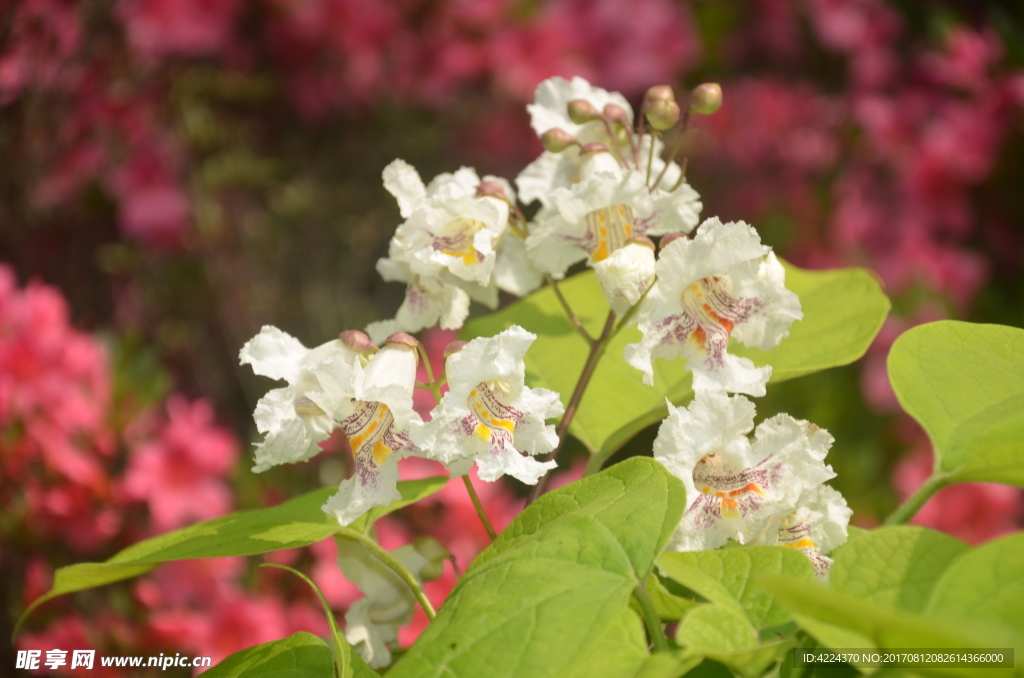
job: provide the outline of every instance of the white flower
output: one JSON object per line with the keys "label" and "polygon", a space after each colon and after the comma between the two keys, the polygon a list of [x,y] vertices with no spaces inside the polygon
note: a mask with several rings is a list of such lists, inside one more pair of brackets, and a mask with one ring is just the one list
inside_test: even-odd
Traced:
{"label": "white flower", "polygon": [[818,578],[827,579],[832,560],[825,555],[847,540],[849,522],[852,512],[842,495],[831,486],[822,485],[812,489],[793,511],[770,524],[762,535],[747,545],[778,545],[799,550],[805,554],[814,566]]}
{"label": "white flower", "polygon": [[[609,103],[618,105],[625,111],[629,119],[633,119],[632,109],[621,94],[594,87],[578,76],[571,81],[556,76],[539,84],[534,97],[534,103],[527,107],[531,117],[531,125],[539,136],[551,128],[559,128],[573,136],[582,144],[601,143],[613,151],[617,148],[618,152],[606,156],[599,161],[619,165],[614,158],[621,157],[635,163],[632,147],[628,136],[618,136],[615,140],[609,136],[605,124],[599,120],[578,124],[573,122],[568,114],[568,102],[578,99],[588,102],[599,112]],[[580,147],[574,145],[559,153],[545,151],[522,171],[516,179],[521,199],[527,204],[537,199],[546,208],[553,204],[552,192],[558,188],[569,188],[586,176],[587,155],[581,156]],[[660,139],[645,135],[639,145],[639,165],[632,168],[646,177],[650,146],[654,143],[654,152],[650,175],[650,184],[657,182],[654,192],[668,193],[668,189],[675,186],[681,174],[681,167],[673,161],[666,170],[662,154],[665,146]],[[668,229],[690,231],[697,223],[701,206],[698,196],[688,184],[683,182],[670,206],[680,215],[681,225]]]}
{"label": "white flower", "polygon": [[762,534],[778,529],[783,520],[799,507],[806,505],[825,481],[836,475],[823,461],[834,439],[825,431],[812,424],[782,414],[765,421],[756,428],[753,443],[746,435],[753,427],[754,405],[744,396],[728,396],[721,392],[699,392],[689,407],[669,408],[669,416],[663,423],[654,444],[654,457],[682,481],[686,489],[687,508],[669,546],[675,551],[716,549],[732,538],[743,545],[764,538]]}
{"label": "white flower", "polygon": [[[394,319],[371,324],[366,329],[372,340],[379,343],[386,337],[397,331],[414,333],[437,324],[444,329],[460,329],[468,315],[471,297],[466,288],[479,288],[474,290],[486,295],[487,290],[475,285],[458,285],[441,277],[421,276],[414,274],[407,264],[390,259],[379,259],[376,268],[384,280],[390,282],[402,282],[407,284],[405,297]],[[497,305],[496,289],[493,295],[492,307]],[[481,297],[482,301],[487,302],[492,300]]]}
{"label": "white flower", "polygon": [[625,352],[626,361],[645,373],[644,384],[653,384],[653,359],[683,357],[694,374],[694,390],[720,390],[763,396],[771,367],[756,368],[750,360],[730,355],[727,350],[730,335],[745,345],[768,350],[785,338],[793,321],[803,318],[798,297],[784,287],[784,270],[768,247],[762,245],[755,229],[742,222],[722,223],[715,217],[702,223],[693,240],[679,238],[663,248],[656,266],[657,281],[646,297],[638,313],[639,327],[644,334],[640,343],[627,346]]}
{"label": "white flower", "polygon": [[244,345],[239,354],[240,364],[250,364],[256,374],[287,381],[288,386],[269,391],[257,404],[254,415],[258,431],[265,434],[264,441],[256,446],[254,472],[262,472],[275,465],[305,461],[320,453],[319,443],[327,439],[336,425],[330,413],[332,408],[320,377],[330,373],[332,380],[350,383],[354,389],[359,388],[362,372],[359,355],[346,347],[338,340],[330,341],[312,350],[308,349],[293,337],[272,326],[264,326],[258,334]]}
{"label": "white flower", "polygon": [[492,276],[492,282],[499,289],[519,297],[525,296],[538,288],[543,282],[543,274],[534,266],[527,253],[525,238],[509,229],[504,235],[499,244],[495,266]]}
{"label": "white flower", "polygon": [[604,142],[607,138],[603,125],[599,120],[578,124],[572,121],[568,113],[568,104],[574,100],[586,100],[599,112],[608,104],[615,104],[621,107],[632,121],[633,113],[628,102],[621,94],[590,85],[586,80],[578,76],[569,81],[557,76],[540,82],[535,91],[533,103],[526,106],[531,118],[531,126],[539,136],[551,128],[559,128],[580,140],[581,143]]}
{"label": "white flower", "polygon": [[337,374],[321,375],[320,380],[332,405],[331,415],[346,435],[352,450],[354,465],[353,475],[341,483],[339,491],[328,500],[322,510],[336,517],[341,525],[347,525],[373,507],[385,505],[401,498],[397,488],[398,473],[397,462],[404,455],[416,453],[416,448],[408,437],[409,427],[420,420],[412,406],[417,361],[415,349],[405,344],[391,340],[368,361],[361,381],[354,386],[344,379],[331,379]]}
{"label": "white flower", "polygon": [[[474,170],[464,167],[456,172],[439,175],[426,187],[414,168],[403,160],[394,160],[383,172],[384,187],[396,197],[404,220],[389,243],[389,257],[378,261],[377,270],[386,281],[407,283],[406,297],[390,329],[408,332],[415,332],[438,323],[445,329],[458,329],[464,322],[471,298],[492,308],[497,306],[497,287],[492,281],[492,274],[498,262],[498,248],[508,225],[509,205],[514,196],[511,186],[505,180],[488,176],[482,182]],[[507,199],[479,194],[478,189],[484,182],[501,186]]]}
{"label": "white flower", "polygon": [[[345,615],[346,625],[344,632],[346,638],[372,669],[383,668],[391,663],[389,644],[397,643],[397,629],[411,622],[417,602],[413,593],[405,582],[364,547],[353,541],[338,538],[338,565],[345,577],[363,592],[365,596],[351,605]],[[389,553],[421,582],[421,569],[430,563],[410,544]]]}
{"label": "white flower", "polygon": [[446,359],[446,371],[449,389],[432,413],[431,422],[415,425],[411,434],[413,440],[428,456],[445,464],[456,474],[466,474],[475,460],[481,480],[493,481],[507,473],[527,484],[535,484],[542,475],[555,466],[555,462],[540,462],[532,457],[554,450],[558,442],[553,426],[546,425],[545,420],[562,414],[563,408],[557,393],[544,389],[532,389],[525,386],[525,365],[522,358],[536,337],[516,325],[494,337],[475,339]]}
{"label": "white flower", "polygon": [[570,188],[558,188],[552,192],[552,207],[541,210],[536,219],[536,227],[527,240],[527,250],[539,269],[560,278],[573,263],[586,259],[591,266],[604,260],[633,237],[644,235],[660,235],[673,231],[691,231],[696,224],[700,208],[699,198],[694,202],[696,194],[687,185],[672,194],[661,190],[650,191],[644,183],[644,176],[639,172],[630,170],[620,174],[604,171],[594,172]]}
{"label": "white flower", "polygon": [[612,253],[608,258],[594,264],[594,268],[605,295],[612,309],[619,317],[623,317],[651,286],[655,279],[655,258],[653,242],[647,240],[629,240],[626,245]]}

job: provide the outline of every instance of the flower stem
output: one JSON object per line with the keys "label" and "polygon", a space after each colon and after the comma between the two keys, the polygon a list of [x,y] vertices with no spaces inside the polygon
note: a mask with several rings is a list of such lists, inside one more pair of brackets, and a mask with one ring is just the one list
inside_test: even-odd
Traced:
{"label": "flower stem", "polygon": [[629,169],[629,163],[623,154],[619,145],[617,137],[613,129],[611,124],[607,119],[602,117],[602,121],[610,138],[611,145],[611,149],[610,149],[625,168]]}
{"label": "flower stem", "polygon": [[682,119],[680,130],[670,156],[666,160],[665,165],[659,174],[654,184],[649,187],[649,191],[653,191],[660,183],[665,174],[677,155],[688,127],[690,116],[689,110],[687,110]]}
{"label": "flower stem", "polygon": [[[615,312],[610,311],[601,335],[591,346],[590,352],[565,412],[556,433],[559,440],[557,446],[546,456],[545,461],[551,461],[556,458],[567,437],[568,431],[585,391],[610,338],[615,325]],[[545,491],[550,479],[550,474],[543,476],[531,492],[527,500],[527,506],[538,498]]]}
{"label": "flower stem", "polygon": [[652,127],[651,134],[651,138],[646,169],[645,185],[650,189],[651,188],[650,183],[653,163],[655,142],[657,138],[656,130]]}
{"label": "flower stem", "polygon": [[398,575],[410,588],[420,604],[429,620],[433,620],[436,615],[434,608],[426,596],[420,584],[412,574],[394,557],[365,534],[349,527],[340,526],[336,534],[340,537],[359,542],[383,563]]}
{"label": "flower stem", "polygon": [[633,592],[633,598],[637,602],[642,614],[643,619],[652,643],[656,652],[669,652],[669,647],[660,618],[642,582],[636,585]]}
{"label": "flower stem", "polygon": [[932,496],[951,482],[949,476],[944,474],[936,474],[929,477],[927,481],[916,491],[884,521],[884,525],[896,525],[908,523]]}
{"label": "flower stem", "polygon": [[550,274],[546,274],[545,276],[549,285],[553,288],[554,293],[561,304],[571,322],[576,329],[592,347],[595,340],[584,327],[563,295],[556,280]]}
{"label": "flower stem", "polygon": [[496,539],[496,533],[487,516],[477,493],[468,474],[462,477],[464,483],[478,515],[487,533],[492,541]]}

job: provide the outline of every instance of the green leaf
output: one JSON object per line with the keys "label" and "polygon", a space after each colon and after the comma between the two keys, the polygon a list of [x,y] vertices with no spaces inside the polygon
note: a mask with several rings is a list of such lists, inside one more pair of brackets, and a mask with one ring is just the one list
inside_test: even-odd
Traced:
{"label": "green leaf", "polygon": [[916,327],[901,335],[894,344],[888,359],[889,377],[902,407],[925,428],[933,444],[937,460],[936,470],[954,481],[995,481],[1024,486],[1024,330],[996,325],[983,325],[954,321],[942,321]]}
{"label": "green leaf", "polygon": [[[670,591],[658,576],[653,575],[646,578],[645,585],[648,594],[659,616],[662,621],[674,621],[679,620],[694,607],[699,604],[693,600],[677,595]],[[672,580],[666,579],[670,583]]]}
{"label": "green leaf", "polygon": [[472,564],[470,570],[487,565],[488,561],[530,539],[541,529],[567,517],[578,515],[592,516],[617,540],[628,555],[638,582],[647,575],[655,558],[665,547],[681,518],[686,502],[683,484],[658,462],[648,457],[634,457],[596,474],[543,495],[520,514]]}
{"label": "green leaf", "polygon": [[658,560],[658,565],[667,576],[710,601],[730,607],[739,607],[756,628],[778,626],[792,619],[786,609],[775,601],[773,597],[761,588],[755,580],[758,576],[784,574],[810,581],[814,580],[814,569],[807,557],[799,551],[776,546],[761,546],[732,549],[663,554]]}
{"label": "green leaf", "polygon": [[349,527],[364,533],[380,518],[393,512],[412,504],[433,494],[443,488],[450,478],[443,476],[437,476],[420,479],[404,481],[399,481],[398,488],[402,498],[385,506],[375,507],[351,523]]}
{"label": "green leaf", "polygon": [[707,603],[694,608],[683,619],[677,630],[676,640],[690,651],[705,655],[711,653],[729,653],[753,649],[758,645],[758,635],[745,615],[735,609]]}
{"label": "green leaf", "polygon": [[609,630],[620,625],[621,616],[627,608],[635,581],[629,559],[618,540],[592,515],[572,515],[547,526],[463,576],[425,632],[388,673],[389,678],[453,676],[533,677],[561,676],[595,652]]}
{"label": "green leaf", "polygon": [[299,632],[287,638],[251,647],[232,654],[220,663],[201,674],[205,678],[326,678],[333,675],[333,657],[330,647],[314,634]]}
{"label": "green leaf", "polygon": [[[301,547],[317,542],[334,534],[338,527],[336,520],[320,509],[334,492],[333,488],[321,488],[270,508],[238,512],[139,542],[123,550],[103,563],[83,563],[57,569],[51,590],[32,603],[19,619],[15,627],[15,633],[30,613],[39,605],[57,596],[96,587],[139,576],[165,562],[177,560],[255,555],[277,550]],[[421,497],[441,487],[446,478],[433,478],[414,481],[403,481],[398,484],[403,500],[395,503],[405,506],[407,495]],[[391,507],[381,507],[385,513]]]}
{"label": "green leaf", "polygon": [[333,654],[337,671],[337,678],[379,678],[379,674],[369,668],[358,654],[354,653],[338,625],[335,617],[325,597],[321,591],[311,579],[299,571],[284,565],[272,563],[265,563],[260,567],[273,567],[285,570],[297,576],[313,589],[320,601],[331,632],[331,636],[334,644]]}
{"label": "green leaf", "polygon": [[590,678],[619,678],[642,672],[649,656],[644,632],[630,606],[633,590],[648,572],[682,515],[686,497],[681,483],[651,458],[635,458],[545,495],[523,512],[470,566],[437,614],[436,619],[388,673],[389,678],[505,676],[542,677],[586,674]]}
{"label": "green leaf", "polygon": [[985,544],[965,553],[946,570],[935,586],[927,608],[929,612],[953,615],[966,619],[983,619],[1005,624],[1024,636],[1024,533],[1017,533]]}
{"label": "green leaf", "polygon": [[[751,358],[757,365],[773,365],[772,381],[777,382],[852,362],[863,356],[889,311],[889,302],[870,273],[861,269],[809,271],[786,265],[787,287],[800,296],[805,318],[793,324],[789,338],[772,350],[763,352],[732,344],[729,351]],[[611,455],[636,433],[666,416],[665,398],[680,405],[692,398],[691,379],[683,360],[656,360],[654,388],[643,385],[641,373],[626,363],[622,354],[626,345],[640,340],[640,331],[633,327],[620,332],[606,349],[569,429],[601,461]],[[527,382],[534,387],[544,387],[558,392],[566,405],[581,372],[590,347],[573,328],[551,288],[545,288],[503,310],[468,323],[461,334],[463,339],[494,335],[515,323],[539,336],[526,356]],[[608,306],[593,271],[586,271],[560,284],[561,291],[592,336],[600,335],[608,313]]]}
{"label": "green leaf", "polygon": [[781,659],[786,651],[795,646],[792,640],[783,640],[760,644],[757,633],[744,614],[733,609],[713,604],[699,606],[686,615],[677,630],[676,640],[687,649],[684,655],[708,658],[732,668],[746,678],[753,678],[762,674],[768,666]]}
{"label": "green leaf", "polygon": [[590,678],[595,675],[622,676],[632,676],[639,672],[651,656],[648,651],[648,640],[640,617],[628,607],[620,616],[617,623],[610,626],[601,642],[597,644],[591,655],[572,667],[566,678]]}
{"label": "green leaf", "polygon": [[[911,613],[885,606],[817,585],[782,577],[772,577],[761,580],[762,586],[791,608],[798,623],[825,645],[835,648],[874,647],[883,649],[920,648],[938,649],[1012,647],[1015,640],[1013,632],[1006,627],[977,619],[960,618],[933,612],[926,615]],[[842,630],[846,635],[837,639],[817,635],[820,628]],[[1013,669],[991,669],[985,675],[1009,676]],[[952,675],[972,675],[976,669],[953,669],[946,671]]]}
{"label": "green leaf", "polygon": [[969,550],[967,545],[951,536],[921,527],[900,525],[851,534],[850,539],[831,554],[834,560],[830,573],[830,583],[833,588],[879,604],[914,612],[923,611],[936,583],[953,561]]}

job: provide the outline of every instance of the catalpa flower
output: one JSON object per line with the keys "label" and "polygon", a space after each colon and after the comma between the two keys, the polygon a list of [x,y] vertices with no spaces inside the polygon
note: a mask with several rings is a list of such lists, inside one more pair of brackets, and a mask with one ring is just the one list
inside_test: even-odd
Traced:
{"label": "catalpa flower", "polygon": [[[571,265],[584,259],[592,266],[606,259],[635,237],[666,234],[671,231],[691,231],[696,224],[701,206],[695,192],[685,186],[673,193],[649,190],[641,173],[633,170],[613,171],[602,168],[586,174],[583,180],[569,188],[557,188],[552,193],[553,207],[541,211],[536,220],[536,226],[527,240],[527,249],[538,268],[560,279]],[[607,151],[593,151],[600,157],[608,157]]]}
{"label": "catalpa flower", "polygon": [[258,334],[244,345],[239,354],[240,364],[250,364],[256,374],[287,382],[288,386],[271,390],[257,404],[254,415],[258,431],[266,436],[256,447],[254,472],[258,473],[276,465],[306,461],[320,452],[319,443],[327,440],[336,424],[331,414],[333,406],[325,394],[320,378],[329,372],[333,381],[342,381],[357,389],[362,379],[362,368],[359,354],[348,348],[339,340],[330,341],[310,350],[292,336],[272,326],[264,326]]}
{"label": "catalpa flower", "polygon": [[784,287],[784,270],[770,249],[762,244],[755,230],[744,222],[722,223],[715,217],[703,223],[692,240],[680,236],[662,248],[656,267],[657,279],[638,312],[639,327],[643,334],[641,343],[628,345],[624,351],[627,362],[645,373],[644,384],[653,384],[653,359],[683,357],[694,376],[693,383],[695,391],[719,390],[763,396],[771,367],[756,368],[751,361],[728,354],[729,338],[734,337],[745,345],[768,351],[788,335],[790,324],[803,317],[798,297]]}
{"label": "catalpa flower", "polygon": [[321,382],[332,405],[331,415],[348,439],[352,452],[354,466],[353,475],[341,483],[339,491],[328,500],[323,509],[336,517],[341,525],[347,525],[373,507],[385,505],[402,498],[397,489],[398,473],[397,461],[405,455],[418,452],[409,437],[409,428],[420,419],[413,409],[413,394],[417,367],[416,342],[412,337],[399,333],[388,338],[384,347],[371,358],[363,371],[362,379],[354,385],[340,371],[321,375]]}
{"label": "catalpa flower", "polygon": [[481,180],[473,169],[464,167],[454,173],[440,174],[426,186],[412,165],[397,159],[383,171],[384,187],[397,198],[404,221],[398,228],[389,245],[389,257],[379,260],[377,268],[384,280],[407,283],[406,297],[393,322],[371,328],[371,335],[397,331],[415,332],[438,323],[445,329],[458,329],[466,319],[470,298],[493,309],[497,305],[499,288],[520,295],[535,289],[541,282],[540,275],[522,254],[522,238],[507,232],[510,206],[516,199],[511,187],[504,179],[488,176]]}
{"label": "catalpa flower", "polygon": [[506,473],[528,484],[535,484],[542,475],[556,466],[555,462],[540,462],[532,457],[554,450],[558,442],[554,427],[546,424],[547,419],[561,415],[564,410],[557,393],[544,389],[532,389],[525,386],[525,367],[523,357],[536,336],[516,325],[494,337],[475,339],[446,358],[446,372],[449,390],[431,414],[431,422],[415,425],[411,434],[413,441],[432,458],[444,463],[456,475],[466,474],[475,461],[480,479],[493,482]]}
{"label": "catalpa flower", "polygon": [[[641,174],[657,200],[675,193],[668,205],[684,223],[668,229],[690,231],[697,223],[701,205],[695,191],[682,180],[682,169],[674,161],[667,164],[662,157],[664,146],[661,140],[646,134],[637,145],[638,153],[634,154],[630,135],[623,129],[632,125],[634,114],[627,100],[620,94],[592,86],[584,79],[575,76],[570,82],[560,77],[554,77],[540,83],[535,91],[534,102],[527,107],[534,131],[542,138],[555,131],[564,140],[558,152],[547,150],[520,173],[516,179],[521,199],[527,203],[537,200],[546,208],[554,205],[553,191],[560,188],[570,188],[598,169],[609,170],[619,173],[628,170]],[[584,150],[596,144],[611,152],[600,157],[589,154]],[[627,166],[621,164],[620,159],[634,164]],[[650,161],[650,173],[646,165]]]}
{"label": "catalpa flower", "polygon": [[812,424],[781,414],[763,422],[757,428],[752,442],[747,435],[753,427],[754,404],[743,396],[729,396],[721,392],[699,392],[689,407],[669,408],[669,416],[663,423],[654,444],[654,457],[682,481],[686,489],[687,507],[669,546],[677,551],[706,550],[720,547],[730,538],[744,545],[755,541],[773,529],[777,532],[781,523],[800,507],[806,506],[824,482],[836,475],[823,461],[834,439],[828,433]]}
{"label": "catalpa flower", "polygon": [[647,237],[641,236],[631,239],[622,247],[603,260],[593,265],[603,291],[612,309],[619,317],[623,317],[630,308],[636,304],[652,285],[656,276],[655,246]]}
{"label": "catalpa flower", "polygon": [[800,505],[787,515],[781,517],[768,526],[761,536],[748,543],[748,545],[777,545],[798,550],[805,554],[814,566],[817,578],[827,579],[832,560],[826,555],[847,540],[848,525],[852,512],[842,495],[831,486],[821,485],[814,488],[800,500]]}

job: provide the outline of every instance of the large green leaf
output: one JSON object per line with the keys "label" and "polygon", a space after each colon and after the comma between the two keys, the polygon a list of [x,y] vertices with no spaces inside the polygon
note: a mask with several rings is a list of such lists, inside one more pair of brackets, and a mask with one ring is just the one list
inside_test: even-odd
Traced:
{"label": "large green leaf", "polygon": [[756,581],[756,576],[784,574],[808,581],[814,581],[814,569],[807,557],[799,551],[776,546],[760,546],[755,547],[663,554],[656,562],[665,575],[708,600],[727,607],[739,608],[757,629],[781,625],[791,619],[785,607],[778,604]]}
{"label": "large green leaf", "polygon": [[759,642],[758,635],[744,614],[734,609],[715,604],[698,606],[686,615],[677,629],[676,640],[686,648],[684,656],[707,658],[728,666],[745,678],[761,676],[768,666],[782,659],[784,653],[796,644],[790,640],[779,640],[763,644]]}
{"label": "large green leaf", "polygon": [[942,321],[916,327],[901,335],[894,344],[888,359],[889,376],[900,403],[926,430],[933,444],[937,460],[936,470],[954,481],[994,481],[1024,486],[1024,330],[1004,326],[975,324],[953,321]]}
{"label": "large green leaf", "polygon": [[486,675],[494,678],[562,676],[592,655],[612,628],[619,627],[635,584],[631,563],[621,545],[594,516],[572,515],[542,529],[524,541],[464,575],[425,632],[388,673],[389,678],[472,677]]}
{"label": "large green leaf", "polygon": [[[234,556],[247,556],[310,545],[332,535],[337,531],[337,521],[320,509],[334,491],[330,488],[322,488],[270,508],[238,512],[139,542],[121,551],[103,563],[83,563],[57,569],[51,590],[32,603],[18,621],[14,632],[37,606],[57,596],[100,586],[138,576],[167,561]],[[425,496],[424,492],[439,489],[447,478],[434,478],[398,483],[404,499],[396,504],[404,505],[405,495]]]}
{"label": "large green leaf", "polygon": [[[888,649],[921,648],[936,649],[1013,647],[1015,640],[1014,632],[1006,626],[976,618],[969,619],[936,612],[925,615],[912,613],[885,606],[825,587],[783,577],[765,577],[760,583],[777,598],[791,608],[798,623],[825,645],[835,648],[875,648]],[[977,668],[954,668],[942,670],[951,675],[976,675]],[[993,678],[1012,675],[1012,669],[987,668],[985,674]],[[837,629],[846,633],[839,636],[819,635],[819,630],[832,631]]]}
{"label": "large green leaf", "polygon": [[560,520],[577,515],[593,516],[619,543],[628,555],[638,581],[642,580],[650,570],[655,558],[661,553],[680,520],[686,503],[685,490],[680,480],[666,470],[661,463],[647,457],[633,457],[601,472],[543,495],[516,518],[472,564],[470,570],[484,566],[492,559],[528,540],[541,529]]}
{"label": "large green leaf", "polygon": [[334,659],[330,647],[314,634],[299,632],[287,638],[251,647],[232,654],[217,665],[200,674],[205,678],[328,678],[334,675],[333,669]]}
{"label": "large green leaf", "polygon": [[967,545],[948,535],[921,527],[911,526],[894,526],[851,534],[849,540],[831,554],[834,560],[830,574],[830,584],[836,590],[852,594],[861,599],[913,612],[923,611],[936,583],[953,561],[969,550]]}
{"label": "large green leaf", "polygon": [[[1018,533],[988,543],[965,553],[948,568],[936,584],[927,608],[928,612],[954,615],[963,619],[982,619],[1000,623],[1015,629],[1024,639],[1024,533]],[[1024,652],[1024,646],[1017,651]]]}
{"label": "large green leaf", "polygon": [[[751,358],[758,365],[773,365],[772,381],[781,381],[852,362],[862,356],[881,326],[889,310],[889,302],[870,273],[861,269],[809,271],[787,265],[787,287],[800,296],[805,318],[792,326],[790,337],[770,351],[749,350],[733,342],[729,351]],[[607,458],[639,431],[666,416],[665,398],[681,405],[692,396],[691,379],[681,360],[656,360],[654,388],[643,385],[641,373],[626,363],[623,356],[625,345],[639,341],[641,334],[635,327],[620,332],[606,349],[569,430],[599,459]],[[551,288],[545,288],[497,313],[470,322],[464,329],[461,337],[492,336],[516,323],[539,336],[526,357],[528,384],[557,391],[567,404],[582,370],[590,347],[572,327]],[[592,337],[600,334],[609,309],[595,276],[590,270],[560,284],[562,292]]]}
{"label": "large green leaf", "polygon": [[514,520],[492,545],[473,562],[426,631],[388,673],[389,678],[451,676],[535,677],[581,675],[616,678],[667,668],[647,665],[649,653],[637,615],[629,609],[633,591],[651,569],[654,560],[680,519],[686,497],[681,483],[651,458],[635,458],[545,495]]}

